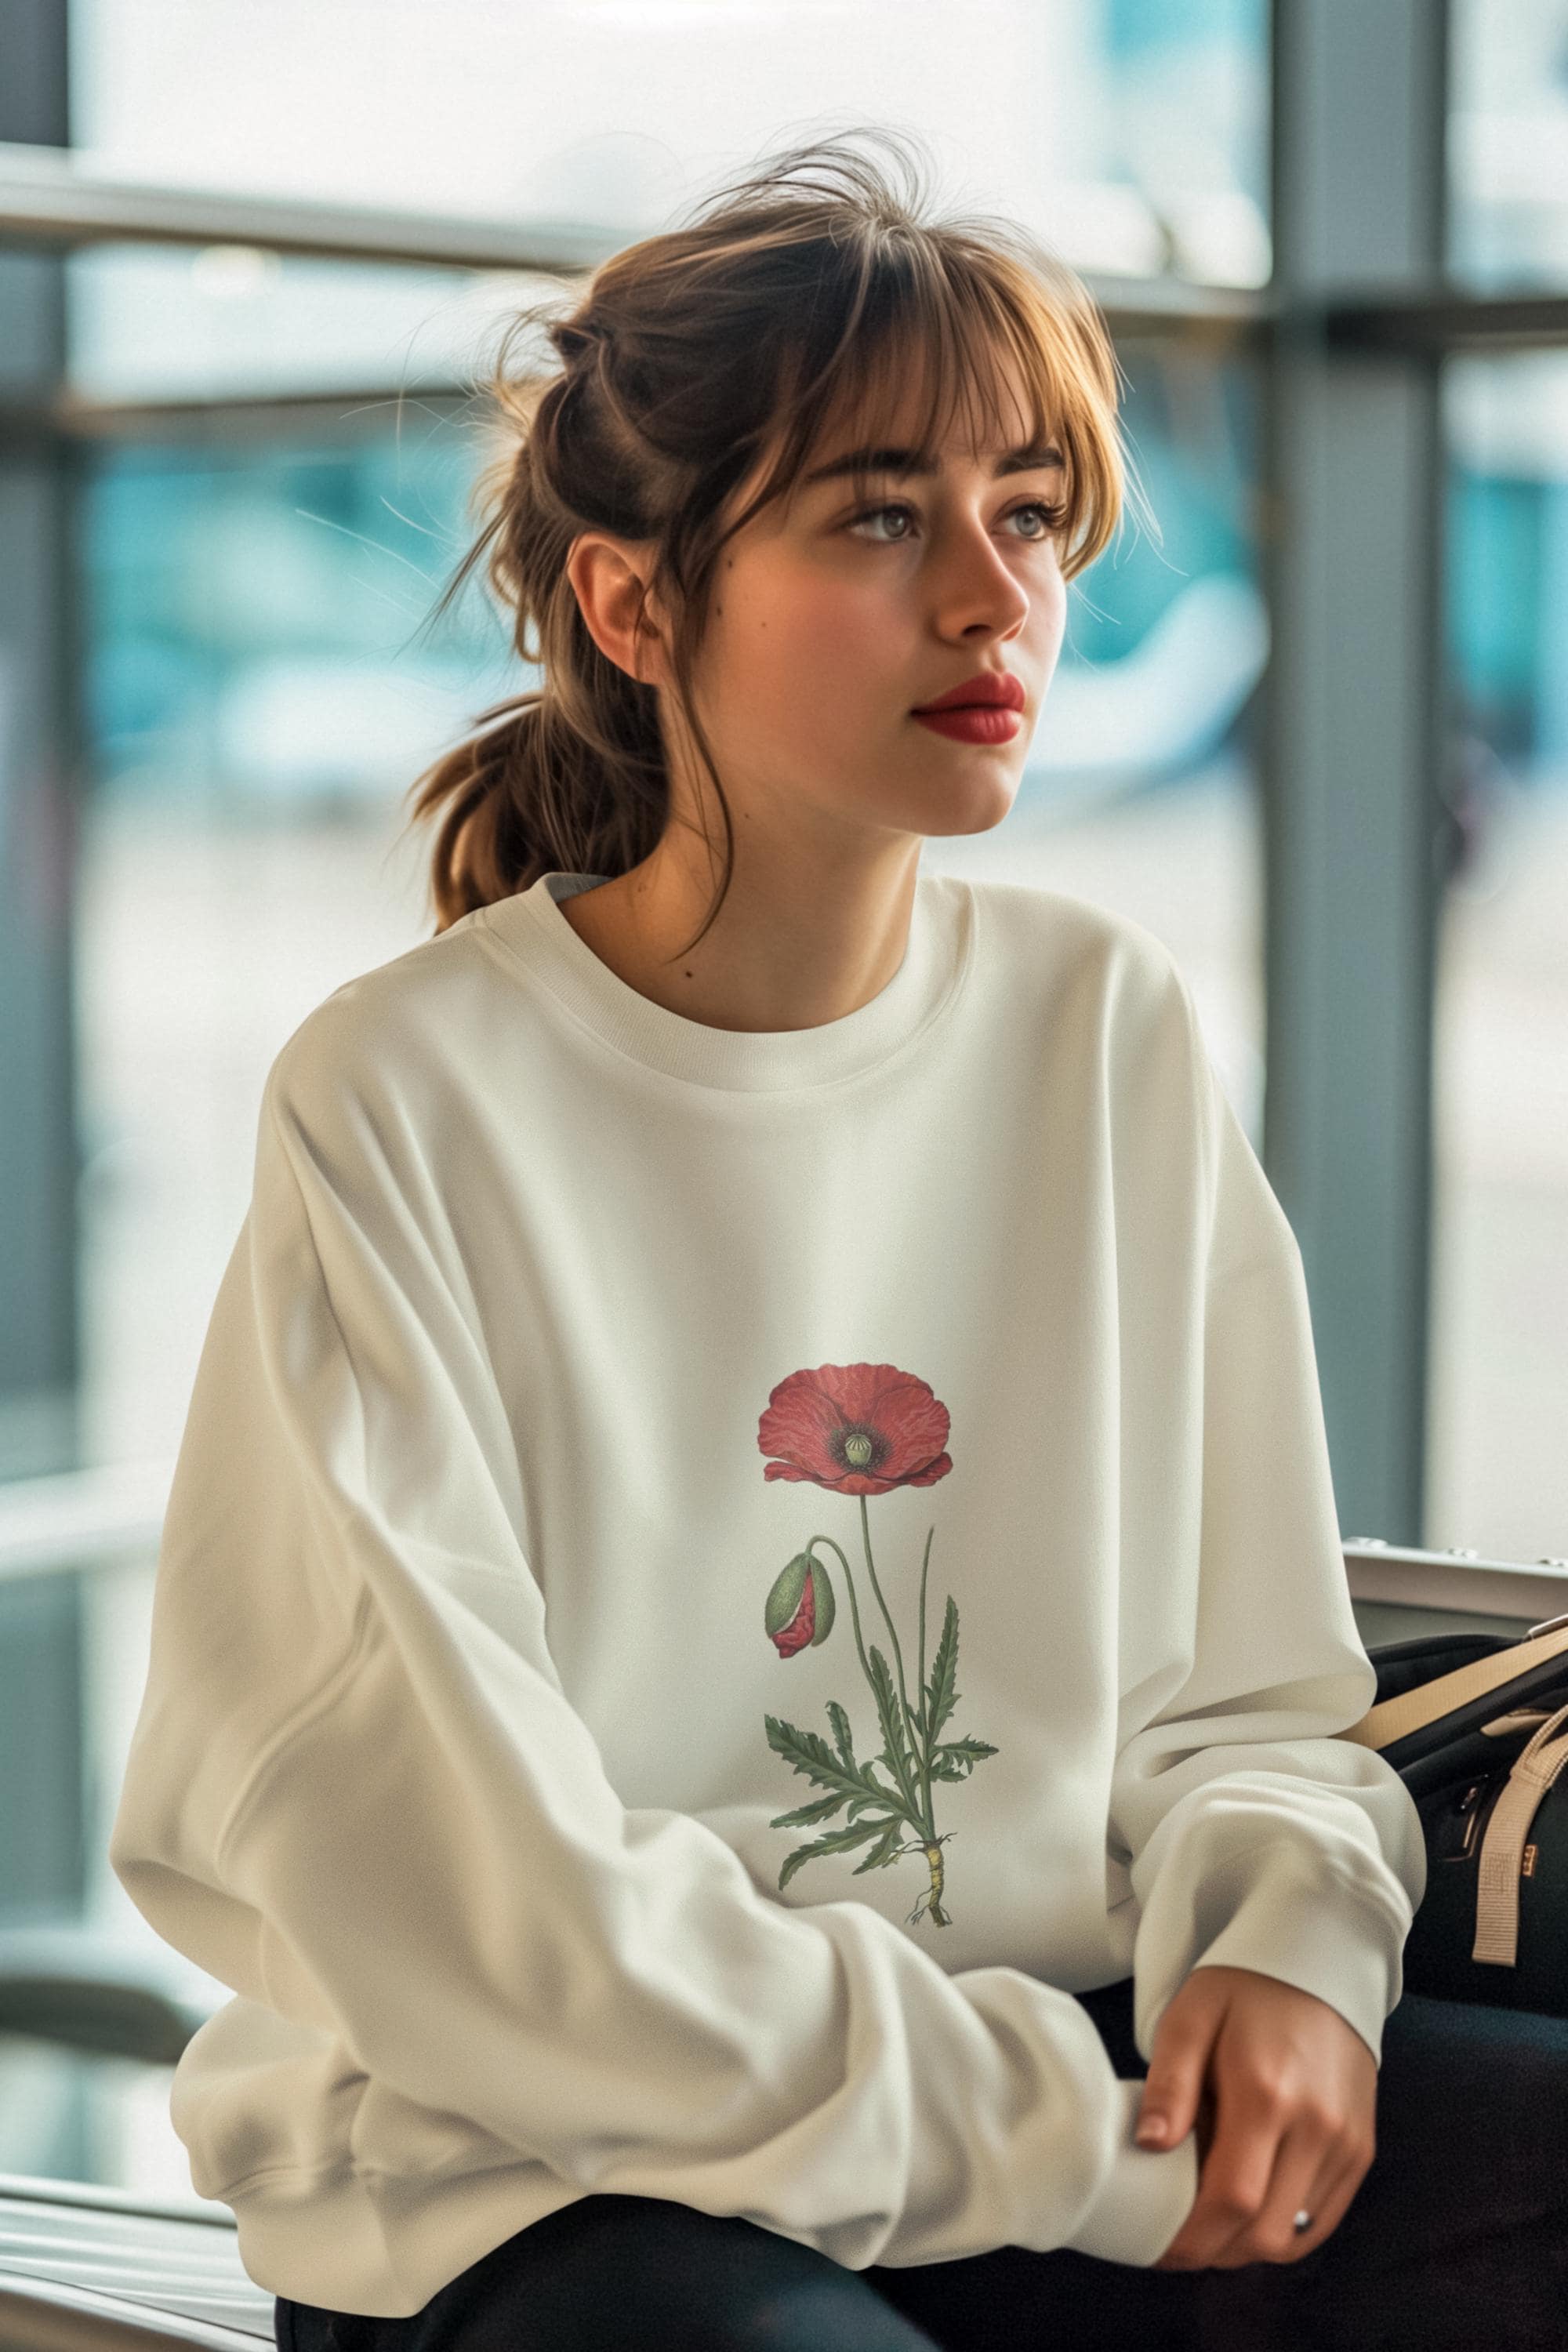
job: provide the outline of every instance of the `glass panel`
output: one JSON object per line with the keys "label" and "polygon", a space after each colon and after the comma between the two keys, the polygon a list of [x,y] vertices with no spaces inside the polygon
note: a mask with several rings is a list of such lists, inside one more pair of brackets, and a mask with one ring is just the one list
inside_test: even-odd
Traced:
{"label": "glass panel", "polygon": [[972,202],[973,160],[984,159],[981,199],[1032,222],[1081,266],[1257,287],[1268,279],[1267,9],[1263,0],[974,0],[957,16],[948,0],[530,0],[501,9],[484,0],[72,0],[73,138],[114,168],[159,179],[466,213],[604,224],[615,242],[648,231],[699,191],[741,171],[763,146],[862,121],[917,126]]}
{"label": "glass panel", "polygon": [[1436,1139],[1426,1541],[1524,1560],[1568,1555],[1568,353],[1450,361],[1444,383],[1448,471],[1447,621],[1464,857],[1443,909],[1438,945],[1435,1038]]}
{"label": "glass panel", "polygon": [[1531,287],[1568,288],[1568,0],[1512,0],[1500,11],[1494,0],[1451,0],[1448,157],[1450,274],[1480,290]]}

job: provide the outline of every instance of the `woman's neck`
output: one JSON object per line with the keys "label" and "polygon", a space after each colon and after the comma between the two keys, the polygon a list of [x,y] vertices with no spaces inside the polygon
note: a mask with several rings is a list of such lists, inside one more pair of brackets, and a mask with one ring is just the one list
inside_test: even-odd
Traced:
{"label": "woman's neck", "polygon": [[704,919],[716,883],[658,850],[627,874],[563,899],[560,910],[578,938],[628,987],[683,1018],[721,1029],[773,1033],[820,1026],[851,1013],[878,995],[897,972],[906,951],[918,868],[919,840],[899,848],[897,862],[860,875],[763,883],[738,859],[724,902],[709,931],[681,954]]}

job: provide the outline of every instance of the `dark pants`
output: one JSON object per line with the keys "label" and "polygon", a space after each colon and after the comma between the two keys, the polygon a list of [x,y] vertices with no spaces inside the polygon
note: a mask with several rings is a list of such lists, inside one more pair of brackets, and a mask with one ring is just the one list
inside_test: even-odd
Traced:
{"label": "dark pants", "polygon": [[[1568,2020],[1406,1994],[1385,2021],[1376,2115],[1377,2153],[1349,2209],[1329,2239],[1295,2263],[1171,2273],[1111,2263],[1066,2250],[1040,2252],[1007,2246],[957,2261],[857,2271],[743,2219],[710,2216],[668,2200],[592,2192],[503,2242],[405,2318],[365,2319],[278,2297],[274,2316],[279,2352],[1568,2352]],[[1148,2072],[1131,2040],[1131,1979],[1081,1995],[1120,2076]]]}

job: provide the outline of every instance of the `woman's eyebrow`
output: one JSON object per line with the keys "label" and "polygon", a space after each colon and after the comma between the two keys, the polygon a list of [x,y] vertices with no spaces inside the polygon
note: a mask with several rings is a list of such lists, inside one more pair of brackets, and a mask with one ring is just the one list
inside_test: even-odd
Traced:
{"label": "woman's eyebrow", "polygon": [[[857,473],[886,474],[898,478],[934,474],[940,469],[935,463],[920,459],[917,452],[902,446],[858,449],[830,460],[806,473],[803,485]],[[1058,466],[1064,462],[1058,446],[1051,444],[1016,448],[999,457],[993,469],[996,478],[1024,470]]]}

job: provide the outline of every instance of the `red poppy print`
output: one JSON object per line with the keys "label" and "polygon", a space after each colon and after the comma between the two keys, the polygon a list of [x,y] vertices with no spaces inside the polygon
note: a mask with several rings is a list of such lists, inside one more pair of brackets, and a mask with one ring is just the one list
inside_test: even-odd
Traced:
{"label": "red poppy print", "polygon": [[783,1661],[822,1644],[833,1627],[836,1602],[827,1567],[815,1557],[818,1544],[837,1552],[845,1573],[858,1656],[875,1704],[884,1746],[869,1761],[857,1759],[848,1716],[837,1700],[826,1704],[835,1745],[769,1714],[763,1717],[770,1745],[826,1795],[772,1820],[773,1827],[818,1826],[847,1807],[845,1823],[790,1853],[780,1872],[780,1890],[807,1860],[869,1847],[855,1875],[916,1852],[926,1861],[929,1882],[909,1919],[945,1926],[943,1847],[954,1833],[935,1831],[932,1782],[963,1780],[996,1748],[974,1738],[936,1739],[957,1705],[958,1612],[950,1593],[929,1683],[925,1670],[927,1575],[933,1528],[928,1531],[920,1582],[918,1706],[909,1701],[901,1644],[874,1567],[867,1498],[902,1486],[931,1486],[953,1468],[946,1448],[951,1418],[926,1381],[892,1365],[861,1363],[795,1371],[773,1389],[757,1428],[766,1479],[806,1482],[858,1498],[862,1545],[868,1575],[889,1631],[895,1668],[876,1645],[867,1652],[849,1560],[833,1537],[818,1534],[778,1573],[764,1603],[764,1628]]}
{"label": "red poppy print", "polygon": [[945,1450],[950,1417],[926,1382],[890,1365],[860,1364],[843,1367],[826,1365],[792,1374],[773,1390],[759,1424],[759,1445],[766,1455],[765,1479],[805,1480],[846,1493],[874,1496],[901,1486],[927,1486],[947,1474],[953,1466]]}

